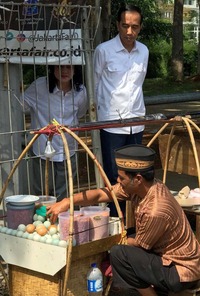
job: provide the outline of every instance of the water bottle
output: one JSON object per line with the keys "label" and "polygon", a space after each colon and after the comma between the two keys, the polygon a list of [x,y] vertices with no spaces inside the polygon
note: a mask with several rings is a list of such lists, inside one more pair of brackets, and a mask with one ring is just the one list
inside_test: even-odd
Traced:
{"label": "water bottle", "polygon": [[91,266],[90,270],[88,271],[87,278],[87,286],[89,294],[90,295],[102,295],[103,289],[103,276],[101,270],[98,268],[96,263],[92,263]]}

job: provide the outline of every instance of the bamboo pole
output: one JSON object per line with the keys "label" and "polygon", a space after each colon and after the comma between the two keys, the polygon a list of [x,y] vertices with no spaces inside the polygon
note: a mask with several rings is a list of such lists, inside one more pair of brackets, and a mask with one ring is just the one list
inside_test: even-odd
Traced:
{"label": "bamboo pole", "polygon": [[23,150],[21,154],[15,163],[7,179],[4,184],[3,188],[0,194],[0,205],[2,201],[6,190],[9,183],[13,175],[19,164],[25,155],[29,150],[33,144],[39,136],[39,134],[36,134],[31,140],[24,150]]}
{"label": "bamboo pole", "polygon": [[[121,238],[120,242],[121,244],[126,243],[126,230],[125,232],[124,222],[121,210],[119,204],[112,187],[109,180],[106,175],[99,162],[95,156],[83,141],[73,132],[68,128],[63,126],[59,126],[58,129],[59,133],[61,134],[65,149],[65,152],[67,157],[67,161],[71,159],[70,158],[67,142],[63,132],[63,130],[72,136],[85,150],[94,162],[110,192],[116,207],[121,224],[122,229]],[[70,184],[71,184],[70,189],[70,221],[69,240],[69,244],[67,252],[67,260],[64,279],[63,294],[63,296],[67,295],[67,285],[69,277],[72,258],[72,254],[73,234],[74,210],[73,195],[73,180],[71,168],[70,164],[68,161],[69,176],[71,181]],[[112,280],[110,280],[108,284],[106,289],[106,293],[108,293],[111,285]],[[54,124],[58,125],[58,124],[54,119],[53,122]]]}
{"label": "bamboo pole", "polygon": [[162,127],[160,129],[153,137],[149,142],[147,145],[147,147],[150,147],[152,144],[162,132],[169,124],[170,123],[167,123]]}
{"label": "bamboo pole", "polygon": [[[36,134],[29,143],[26,147],[22,152],[18,159],[17,160],[5,182],[1,192],[0,195],[0,205],[4,197],[5,192],[10,181],[19,164],[25,155],[29,150],[32,145],[36,140],[39,136],[39,134]],[[8,289],[9,291],[9,284],[8,279],[5,273],[1,261],[0,263],[0,270],[2,273],[6,283]]]}
{"label": "bamboo pole", "polygon": [[198,124],[196,124],[189,118],[187,118],[187,120],[200,134],[200,128],[196,125]]}
{"label": "bamboo pole", "polygon": [[190,125],[189,122],[188,118],[184,118],[184,117],[182,118],[184,122],[186,125],[190,138],[193,150],[195,160],[197,169],[197,173],[199,184],[199,188],[200,186],[200,168],[199,159],[198,157],[196,145],[193,133]]}
{"label": "bamboo pole", "polygon": [[48,196],[49,194],[49,163],[50,161],[48,157],[47,156],[45,163],[45,195]]}
{"label": "bamboo pole", "polygon": [[58,130],[62,138],[63,143],[67,162],[68,176],[69,184],[69,188],[70,208],[70,212],[69,231],[69,236],[68,241],[69,243],[67,249],[67,261],[66,265],[65,272],[63,287],[63,296],[67,295],[67,285],[69,277],[72,257],[73,238],[74,220],[74,212],[73,193],[73,176],[72,171],[71,162],[68,144],[62,128],[58,128]]}
{"label": "bamboo pole", "polygon": [[167,145],[166,154],[164,167],[163,180],[164,185],[166,182],[167,168],[168,170],[169,159],[171,144],[172,138],[175,130],[176,124],[177,123],[174,123],[170,132],[170,133]]}
{"label": "bamboo pole", "polygon": [[[200,132],[200,128],[193,122],[189,116],[187,117],[183,117],[177,116],[170,122],[173,123],[173,124],[168,141],[166,152],[165,165],[164,164],[163,183],[167,182],[166,181],[166,178],[168,165],[169,161],[170,148],[173,134],[177,125],[177,122],[182,120],[185,124],[189,135],[192,146],[194,156],[196,164],[197,169],[197,173],[199,184],[199,188],[200,186],[200,167],[198,155],[195,141],[193,133],[190,125],[191,125],[199,132]],[[155,140],[163,131],[169,124],[170,123],[166,123],[154,136],[149,142],[147,145],[149,148]]]}
{"label": "bamboo pole", "polygon": [[123,216],[118,202],[112,187],[109,180],[106,175],[101,165],[95,156],[83,141],[73,132],[68,128],[64,127],[63,126],[63,130],[64,130],[77,140],[77,141],[85,150],[91,158],[99,170],[100,173],[104,181],[104,182],[109,190],[115,204],[118,214],[120,220],[122,225],[122,233],[124,230],[124,225]]}
{"label": "bamboo pole", "polygon": [[[104,181],[110,192],[116,207],[121,224],[122,228],[121,239],[119,243],[121,244],[126,243],[126,232],[124,226],[124,222],[121,210],[118,202],[112,187],[109,180],[106,175],[99,162],[96,158],[95,156],[80,138],[73,132],[69,129],[65,127],[63,127],[64,130],[76,139],[79,143],[85,150],[94,162],[98,169]],[[105,295],[108,295],[112,282],[112,278],[111,278],[106,288]],[[70,266],[68,262],[68,265],[67,272],[69,272]],[[70,263],[71,261],[71,254],[72,250],[70,250],[70,255],[69,253],[70,259]],[[67,285],[67,280],[66,283]]]}

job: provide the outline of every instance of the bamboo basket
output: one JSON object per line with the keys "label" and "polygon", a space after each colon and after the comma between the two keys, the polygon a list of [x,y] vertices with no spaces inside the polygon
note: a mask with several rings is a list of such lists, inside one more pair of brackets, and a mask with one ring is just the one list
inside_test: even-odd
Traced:
{"label": "bamboo basket", "polygon": [[[59,134],[61,137],[63,142],[68,172],[69,186],[70,210],[69,241],[67,252],[66,266],[54,276],[45,275],[45,274],[24,268],[10,264],[9,267],[9,281],[6,279],[10,292],[10,296],[33,296],[45,295],[63,296],[67,295],[74,296],[82,295],[83,296],[88,295],[86,284],[86,275],[91,263],[95,261],[99,264],[105,259],[107,252],[114,244],[126,242],[126,233],[124,229],[124,220],[118,202],[111,185],[99,162],[87,146],[76,134],[66,127],[61,125],[54,120],[51,125],[49,125],[36,132],[33,138],[25,148],[14,165],[4,185],[0,195],[0,203],[1,203],[8,185],[16,169],[27,152],[31,148],[33,144],[41,134],[46,134],[49,138],[50,141],[55,134]],[[108,188],[115,204],[121,225],[121,234],[115,236],[74,247],[72,247],[73,237],[74,203],[73,205],[73,181],[70,157],[67,140],[64,134],[65,132],[71,135],[85,150],[94,162],[98,169],[105,184]],[[49,158],[47,158],[45,172],[45,193],[47,196],[49,191],[48,184],[48,180]],[[111,282],[110,281],[106,289],[106,294],[109,290]]]}
{"label": "bamboo basket", "polygon": [[[169,169],[169,165],[171,165],[171,159],[172,146],[174,137],[174,133],[178,125],[180,125],[180,122],[184,124],[186,127],[189,137],[190,143],[187,143],[188,153],[192,154],[192,164],[191,161],[191,155],[190,158],[190,163],[187,164],[192,166],[192,167],[196,166],[195,175],[194,173],[192,174],[197,176],[198,178],[198,183],[200,188],[200,172],[199,153],[198,149],[199,145],[199,141],[195,141],[194,134],[192,128],[193,128],[199,133],[200,133],[200,129],[190,118],[190,116],[186,117],[176,116],[178,117],[173,118],[171,124],[172,122],[172,126],[169,135],[167,135],[167,139],[164,152],[162,152],[163,174],[163,183],[166,183],[167,173]],[[176,171],[175,168],[179,168],[178,172],[181,173],[190,172],[189,168],[186,169],[183,165],[184,164],[185,166],[186,161],[183,160],[183,164],[178,163],[180,158],[179,158],[178,154],[180,150],[180,149],[177,145],[176,148],[176,156],[174,160],[173,158],[173,166],[174,170],[172,171]],[[170,122],[164,124],[160,129],[149,142],[147,145],[149,148],[153,143],[162,133],[170,124]],[[194,168],[191,170],[194,171]],[[184,146],[184,141],[183,144]],[[181,164],[181,169],[180,167]]]}

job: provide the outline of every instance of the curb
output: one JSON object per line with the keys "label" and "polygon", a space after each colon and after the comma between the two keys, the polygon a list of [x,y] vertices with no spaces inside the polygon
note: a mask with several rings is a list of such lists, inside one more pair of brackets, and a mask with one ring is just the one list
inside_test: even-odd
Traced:
{"label": "curb", "polygon": [[199,93],[195,92],[191,93],[183,93],[166,95],[150,96],[149,97],[145,96],[144,97],[145,105],[163,104],[170,103],[193,101],[200,100],[200,91]]}

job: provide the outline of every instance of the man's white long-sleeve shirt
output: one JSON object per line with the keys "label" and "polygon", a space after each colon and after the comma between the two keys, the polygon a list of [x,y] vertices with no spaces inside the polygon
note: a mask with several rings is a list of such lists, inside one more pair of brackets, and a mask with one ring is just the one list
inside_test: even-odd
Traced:
{"label": "man's white long-sleeve shirt", "polygon": [[[100,121],[124,119],[141,116],[145,116],[145,109],[142,86],[146,75],[148,62],[149,52],[147,47],[143,44],[135,40],[135,45],[131,52],[127,51],[122,44],[118,34],[116,37],[97,46],[95,50],[94,57],[95,90],[98,120]],[[105,130],[112,133],[123,134],[137,133],[143,130],[145,126],[134,126],[132,127],[121,127],[106,129]]]}

